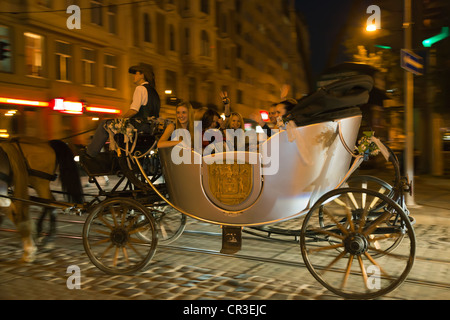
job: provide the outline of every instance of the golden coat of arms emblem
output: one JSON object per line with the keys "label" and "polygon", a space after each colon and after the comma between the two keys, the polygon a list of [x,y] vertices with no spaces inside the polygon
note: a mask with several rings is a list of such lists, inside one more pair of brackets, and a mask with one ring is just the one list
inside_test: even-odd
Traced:
{"label": "golden coat of arms emblem", "polygon": [[253,186],[253,169],[251,164],[218,164],[215,163],[208,165],[209,187],[211,192],[217,200],[223,204],[230,206],[238,205],[244,202],[251,194]]}

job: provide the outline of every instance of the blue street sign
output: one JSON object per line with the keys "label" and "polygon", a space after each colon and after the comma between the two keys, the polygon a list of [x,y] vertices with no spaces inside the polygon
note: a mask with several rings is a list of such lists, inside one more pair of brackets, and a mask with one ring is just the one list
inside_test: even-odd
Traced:
{"label": "blue street sign", "polygon": [[407,71],[408,71],[417,75],[423,75],[424,71],[424,61],[422,57],[416,54],[410,50],[402,49],[401,50],[401,67]]}

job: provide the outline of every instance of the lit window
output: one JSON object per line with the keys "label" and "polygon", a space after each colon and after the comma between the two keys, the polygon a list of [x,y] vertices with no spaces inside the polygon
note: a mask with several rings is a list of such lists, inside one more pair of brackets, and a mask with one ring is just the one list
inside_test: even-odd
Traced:
{"label": "lit window", "polygon": [[37,76],[42,77],[43,75],[43,37],[39,35],[32,33],[27,32],[24,33],[25,39],[25,55],[26,67],[27,75]]}

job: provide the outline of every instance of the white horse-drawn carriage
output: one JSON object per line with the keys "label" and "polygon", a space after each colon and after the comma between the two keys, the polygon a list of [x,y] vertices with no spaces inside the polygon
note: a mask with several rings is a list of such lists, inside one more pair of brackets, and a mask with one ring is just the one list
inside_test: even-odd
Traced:
{"label": "white horse-drawn carriage", "polygon": [[[307,268],[318,281],[332,292],[347,298],[373,298],[390,292],[405,280],[413,264],[415,253],[415,238],[410,217],[403,200],[403,186],[399,181],[398,169],[394,185],[370,177],[363,179],[359,187],[349,187],[349,178],[370,150],[363,153],[355,152],[361,120],[361,113],[357,105],[367,102],[372,83],[370,78],[362,76],[341,81],[324,88],[300,101],[298,106],[289,112],[286,119],[288,129],[277,132],[261,143],[257,151],[231,151],[206,155],[181,146],[156,150],[154,140],[138,151],[120,155],[121,172],[135,185],[128,195],[110,195],[97,204],[86,207],[88,214],[83,231],[83,242],[89,259],[103,271],[113,274],[130,274],[148,268],[164,228],[164,222],[155,217],[161,213],[161,206],[168,207],[182,217],[177,236],[181,233],[186,216],[223,226],[224,233],[225,252],[238,251],[241,244],[235,242],[243,228],[264,227],[303,216],[303,223],[299,225],[300,251]],[[188,161],[180,163],[173,161],[173,155],[182,153]],[[148,162],[156,160],[162,170],[148,170]],[[368,181],[377,184],[376,189],[366,187]],[[397,161],[392,153],[387,153],[391,161]],[[389,150],[373,139],[383,151]]]}

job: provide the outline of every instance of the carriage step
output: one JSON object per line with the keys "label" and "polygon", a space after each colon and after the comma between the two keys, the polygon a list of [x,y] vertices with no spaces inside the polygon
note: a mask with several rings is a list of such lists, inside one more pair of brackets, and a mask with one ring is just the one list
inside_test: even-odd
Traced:
{"label": "carriage step", "polygon": [[226,226],[222,226],[222,248],[220,252],[226,254],[233,254],[241,250],[242,238],[242,227]]}

